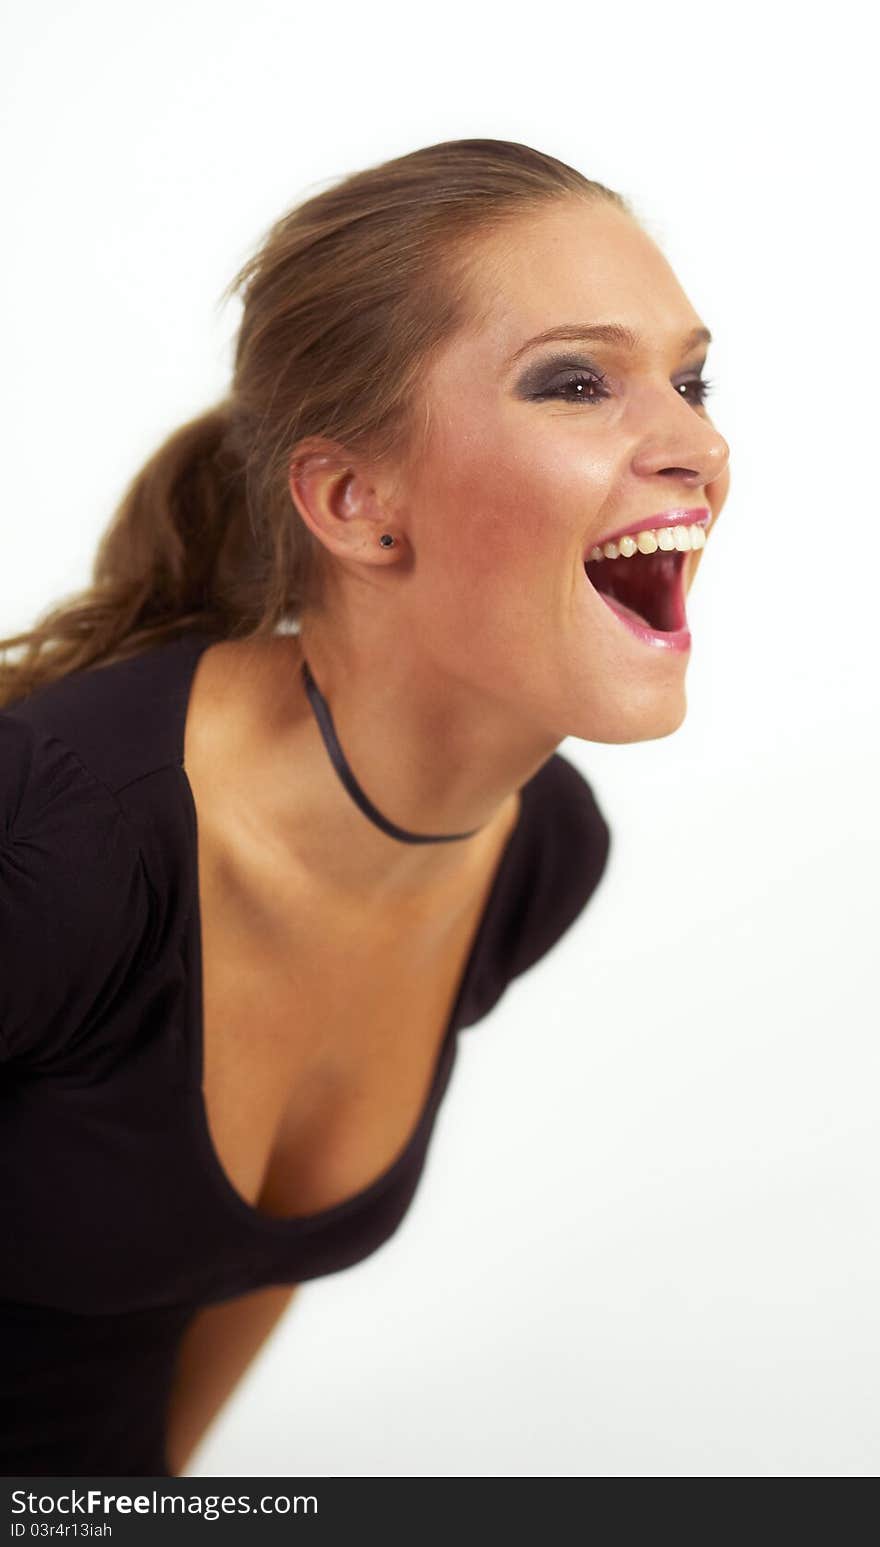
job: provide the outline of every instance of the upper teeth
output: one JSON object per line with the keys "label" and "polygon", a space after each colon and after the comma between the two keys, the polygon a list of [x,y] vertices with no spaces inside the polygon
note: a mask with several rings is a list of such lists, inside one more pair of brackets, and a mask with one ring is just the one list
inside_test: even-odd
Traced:
{"label": "upper teeth", "polygon": [[642,531],[635,535],[624,535],[616,542],[611,541],[593,547],[588,556],[588,562],[631,556],[637,552],[647,554],[655,552],[658,548],[663,551],[685,551],[702,548],[706,541],[705,528],[701,523],[688,526],[677,526]]}

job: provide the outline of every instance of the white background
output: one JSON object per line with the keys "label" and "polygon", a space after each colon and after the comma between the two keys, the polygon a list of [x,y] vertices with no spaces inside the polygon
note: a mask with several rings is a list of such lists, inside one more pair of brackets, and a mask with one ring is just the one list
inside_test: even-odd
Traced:
{"label": "white background", "polygon": [[357,1268],[305,1285],[193,1461],[193,1475],[876,1475],[880,1446],[878,1346],[877,759],[877,252],[872,239],[876,82],[859,6],[665,4],[304,7],[261,0],[133,5],[70,0],[17,7],[5,20],[1,632],[10,633],[86,580],[95,545],[128,479],[170,429],[223,395],[239,308],[216,299],[270,222],[323,181],[443,138],[486,136],[530,142],[627,194],[671,260],[693,305],[712,329],[710,414],[731,445],[732,491],[691,595],[687,721],[673,737],[617,748],[568,739],[559,749],[588,775],[614,832],[612,868],[576,926],[462,1041],[417,1198],[396,1236]]}

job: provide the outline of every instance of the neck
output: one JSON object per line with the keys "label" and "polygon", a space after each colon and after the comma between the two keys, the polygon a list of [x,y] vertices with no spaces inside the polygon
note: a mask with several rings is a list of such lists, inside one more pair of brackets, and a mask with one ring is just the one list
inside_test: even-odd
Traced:
{"label": "neck", "polygon": [[[280,635],[268,640],[225,642],[217,649],[218,732],[226,745],[216,748],[215,764],[228,770],[235,811],[267,850],[326,887],[354,900],[408,900],[480,874],[486,860],[513,830],[520,808],[519,790],[553,751],[553,745],[531,743],[503,710],[475,700],[467,685],[426,677],[418,684],[405,660],[342,659],[314,636]],[[306,659],[330,710],[341,750],[361,790],[389,822],[409,833],[438,835],[476,831],[460,841],[410,844],[391,837],[366,816],[344,786],[329,754],[302,680],[302,658]]]}
{"label": "neck", "polygon": [[474,828],[464,832],[439,834],[413,833],[390,821],[369,798],[358,782],[341,748],[329,706],[315,681],[307,662],[303,659],[301,671],[302,679],[318,725],[326,750],[342,784],[357,806],[372,823],[394,840],[414,844],[436,844],[461,841],[475,836],[484,828]]}

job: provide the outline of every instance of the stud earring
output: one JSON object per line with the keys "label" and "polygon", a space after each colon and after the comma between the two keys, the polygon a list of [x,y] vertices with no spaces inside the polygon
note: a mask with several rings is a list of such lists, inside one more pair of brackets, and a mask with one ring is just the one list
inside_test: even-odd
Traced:
{"label": "stud earring", "polygon": [[386,533],[380,536],[379,541],[382,546],[388,547],[394,544],[395,538],[391,535]]}

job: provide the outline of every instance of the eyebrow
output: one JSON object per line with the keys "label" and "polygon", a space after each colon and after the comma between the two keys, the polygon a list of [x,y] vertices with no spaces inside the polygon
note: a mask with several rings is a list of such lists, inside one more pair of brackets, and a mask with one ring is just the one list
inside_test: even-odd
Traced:
{"label": "eyebrow", "polygon": [[[597,324],[592,325],[573,323],[554,327],[530,339],[514,352],[508,363],[512,364],[527,350],[539,344],[553,340],[588,340],[608,342],[633,351],[637,350],[642,342],[640,336],[625,325],[617,323]],[[696,328],[682,341],[681,352],[683,356],[702,342],[708,346],[712,341],[712,334],[708,328],[700,326]]]}

